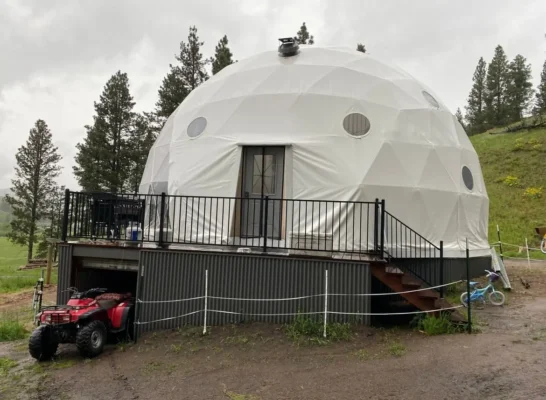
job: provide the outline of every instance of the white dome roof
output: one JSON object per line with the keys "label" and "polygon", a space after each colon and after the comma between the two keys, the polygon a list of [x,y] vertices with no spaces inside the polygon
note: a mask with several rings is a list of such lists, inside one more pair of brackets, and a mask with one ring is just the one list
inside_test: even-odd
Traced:
{"label": "white dome roof", "polygon": [[[276,51],[268,51],[231,65],[193,91],[169,118],[150,153],[140,187],[141,193],[161,193],[197,196],[240,196],[240,173],[244,146],[263,145],[287,146],[284,175],[284,198],[303,199],[367,201],[386,199],[386,210],[434,243],[443,240],[447,256],[461,256],[467,238],[472,250],[487,251],[488,198],[477,154],[459,122],[432,91],[405,72],[370,55],[347,49],[300,46],[300,54],[283,59]],[[464,166],[471,174],[473,184],[469,190],[462,179]],[[364,115],[367,119],[344,120],[346,116],[355,113]],[[344,129],[360,128],[361,137],[352,136]]]}

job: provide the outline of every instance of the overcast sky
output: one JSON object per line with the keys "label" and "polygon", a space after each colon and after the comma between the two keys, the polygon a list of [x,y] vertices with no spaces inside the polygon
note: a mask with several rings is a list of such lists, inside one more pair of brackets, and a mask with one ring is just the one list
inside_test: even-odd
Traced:
{"label": "overcast sky", "polygon": [[10,186],[17,148],[25,142],[29,130],[37,119],[46,120],[63,157],[63,172],[59,183],[78,189],[72,171],[76,145],[84,136],[84,125],[92,122],[93,103],[99,96],[107,79],[119,69],[128,73],[137,111],[151,111],[156,101],[158,87],[178,49],[180,40],[187,40],[189,25],[196,25],[207,56],[211,56],[218,40],[226,33],[235,58],[239,60],[261,51],[277,48],[277,38],[295,34],[304,20],[315,39],[316,45],[340,45],[355,48],[358,41],[364,43],[370,53],[391,60],[433,89],[452,111],[464,106],[475,67],[480,56],[489,61],[497,44],[502,44],[510,59],[520,52],[533,65],[533,80],[536,86],[546,55],[546,0],[421,0],[417,1],[387,0],[300,0],[296,2],[281,0],[152,0],[32,1],[0,0],[0,189]]}

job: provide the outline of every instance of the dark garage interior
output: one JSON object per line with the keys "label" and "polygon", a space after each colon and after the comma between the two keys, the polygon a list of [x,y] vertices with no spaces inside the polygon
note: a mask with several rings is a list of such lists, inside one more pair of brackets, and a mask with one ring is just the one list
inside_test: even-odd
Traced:
{"label": "dark garage interior", "polygon": [[138,266],[135,264],[133,268],[128,268],[120,269],[91,266],[87,266],[84,260],[78,260],[81,262],[75,262],[72,282],[75,287],[82,291],[98,287],[107,288],[109,292],[122,293],[130,292],[134,297],[136,294],[138,271]]}

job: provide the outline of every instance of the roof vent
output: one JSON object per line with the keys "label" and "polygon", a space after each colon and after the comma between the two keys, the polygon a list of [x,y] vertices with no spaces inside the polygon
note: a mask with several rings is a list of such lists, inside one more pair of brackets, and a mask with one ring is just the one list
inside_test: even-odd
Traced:
{"label": "roof vent", "polygon": [[281,43],[278,49],[279,55],[283,57],[290,57],[295,55],[298,54],[299,50],[299,46],[296,42],[294,38],[288,37],[290,38],[280,38],[279,40]]}

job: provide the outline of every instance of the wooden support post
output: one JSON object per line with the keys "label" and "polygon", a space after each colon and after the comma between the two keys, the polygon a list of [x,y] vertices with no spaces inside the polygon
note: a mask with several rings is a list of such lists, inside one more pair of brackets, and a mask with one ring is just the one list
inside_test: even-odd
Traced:
{"label": "wooden support post", "polygon": [[51,273],[53,261],[53,252],[55,244],[50,242],[49,244],[48,242],[47,259],[47,266],[46,281],[46,285],[50,285],[51,281]]}

